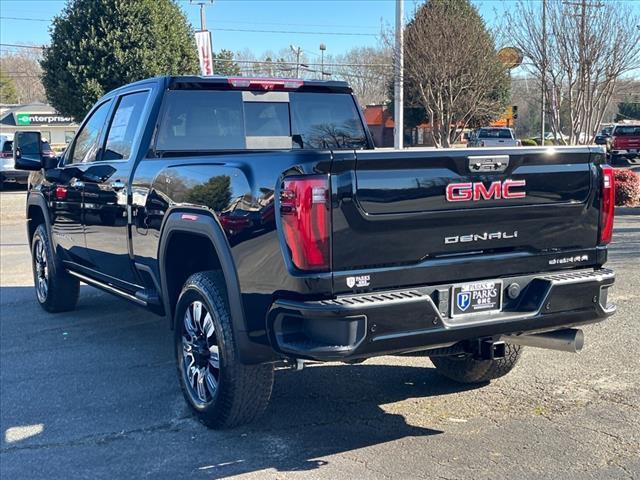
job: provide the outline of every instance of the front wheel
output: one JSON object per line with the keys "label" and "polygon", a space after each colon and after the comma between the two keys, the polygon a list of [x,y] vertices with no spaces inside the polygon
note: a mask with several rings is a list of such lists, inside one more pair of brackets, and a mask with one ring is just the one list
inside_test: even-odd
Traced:
{"label": "front wheel", "polygon": [[179,379],[185,399],[200,421],[210,428],[228,428],[251,422],[266,409],[271,395],[274,377],[273,366],[269,364],[245,365],[239,361],[237,347],[234,341],[232,323],[223,275],[218,271],[194,273],[185,283],[176,308],[175,319],[175,347]]}
{"label": "front wheel", "polygon": [[32,240],[32,267],[37,300],[43,309],[52,313],[69,311],[74,309],[77,303],[79,295],[79,280],[67,273],[55,253],[46,229],[42,223],[36,228]]}
{"label": "front wheel", "polygon": [[505,346],[505,357],[491,360],[479,360],[468,354],[445,356],[439,356],[431,357],[432,362],[440,374],[460,383],[465,383],[469,384],[478,383],[485,383],[491,380],[504,376],[514,368],[520,357],[522,348],[521,346],[506,343]]}

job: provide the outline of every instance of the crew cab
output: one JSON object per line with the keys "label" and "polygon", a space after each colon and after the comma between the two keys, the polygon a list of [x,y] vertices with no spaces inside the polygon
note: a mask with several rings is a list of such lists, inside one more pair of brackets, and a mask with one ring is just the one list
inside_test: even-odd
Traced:
{"label": "crew cab", "polygon": [[82,281],[165,316],[173,333],[180,383],[186,400],[199,419],[211,428],[229,427],[250,421],[267,408],[276,368],[302,368],[307,362],[357,362],[374,356],[424,351],[442,374],[460,382],[485,383],[513,369],[524,345],[573,351],[581,349],[582,332],[576,327],[605,319],[616,311],[608,294],[615,276],[605,265],[613,228],[614,178],[601,147],[588,147],[376,150],[350,87],[344,82],[186,76],[153,78],[124,86],[102,97],[88,114],[62,158],[42,157],[37,132],[17,132],[14,147],[17,167],[32,170],[27,200],[27,225],[37,302],[50,313],[74,309]]}
{"label": "crew cab", "polygon": [[624,158],[627,160],[632,160],[640,155],[640,125],[621,124],[614,127],[609,142],[609,149],[612,163],[616,163],[617,160]]}
{"label": "crew cab", "polygon": [[521,146],[520,140],[516,139],[514,131],[510,128],[484,127],[475,131],[471,136],[470,140],[467,145],[469,147],[514,147]]}

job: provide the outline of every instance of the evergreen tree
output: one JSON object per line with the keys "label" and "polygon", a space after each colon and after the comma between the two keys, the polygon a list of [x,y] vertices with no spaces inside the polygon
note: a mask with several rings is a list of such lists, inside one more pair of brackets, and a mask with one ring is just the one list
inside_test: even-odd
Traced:
{"label": "evergreen tree", "polygon": [[172,0],[69,0],[62,14],[53,20],[50,46],[46,49],[41,64],[44,71],[43,81],[49,102],[62,114],[71,116],[78,120],[82,119],[97,99],[109,91],[130,82],[159,75],[197,74],[199,70],[196,48],[192,30],[181,8]]}
{"label": "evergreen tree", "polygon": [[241,76],[241,68],[234,60],[234,53],[228,50],[223,49],[218,53],[213,53],[213,69],[214,75],[231,76]]}

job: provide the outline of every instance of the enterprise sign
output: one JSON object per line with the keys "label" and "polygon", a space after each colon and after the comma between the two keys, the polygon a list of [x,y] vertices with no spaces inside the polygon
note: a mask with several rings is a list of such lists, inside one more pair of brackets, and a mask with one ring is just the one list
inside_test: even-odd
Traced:
{"label": "enterprise sign", "polygon": [[73,123],[73,118],[59,115],[51,114],[23,113],[16,113],[16,125],[65,125]]}

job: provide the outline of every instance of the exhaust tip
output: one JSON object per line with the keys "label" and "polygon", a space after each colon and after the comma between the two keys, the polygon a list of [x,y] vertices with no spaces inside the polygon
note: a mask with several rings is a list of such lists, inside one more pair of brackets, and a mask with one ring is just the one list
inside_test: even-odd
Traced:
{"label": "exhaust tip", "polygon": [[524,346],[556,350],[574,353],[578,353],[583,349],[584,343],[584,334],[581,329],[565,329],[537,334],[525,335],[506,335],[501,338],[508,343]]}
{"label": "exhaust tip", "polygon": [[574,346],[575,352],[579,352],[583,349],[584,345],[584,335],[583,331],[579,329],[575,329],[574,342],[573,340]]}

